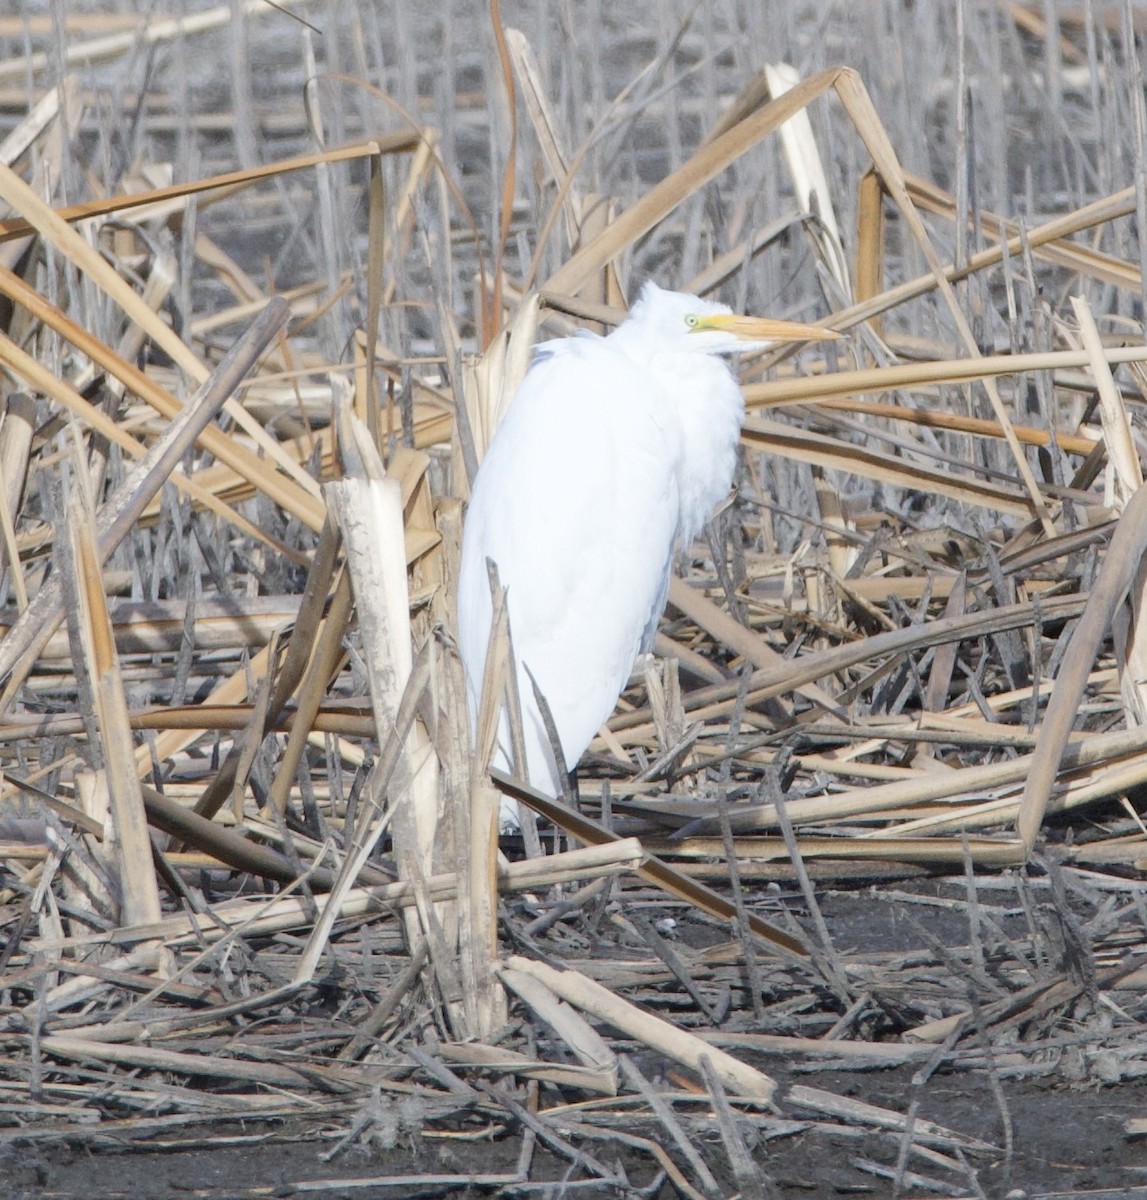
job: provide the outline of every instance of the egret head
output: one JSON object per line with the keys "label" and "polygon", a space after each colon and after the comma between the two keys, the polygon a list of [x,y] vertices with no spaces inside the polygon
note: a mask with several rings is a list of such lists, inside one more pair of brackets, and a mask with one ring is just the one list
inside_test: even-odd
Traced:
{"label": "egret head", "polygon": [[646,283],[631,310],[630,320],[623,327],[660,341],[666,350],[721,354],[760,349],[782,342],[837,339],[840,335],[836,332],[819,326],[735,314],[727,305],[704,300],[692,295],[664,290],[651,283]]}

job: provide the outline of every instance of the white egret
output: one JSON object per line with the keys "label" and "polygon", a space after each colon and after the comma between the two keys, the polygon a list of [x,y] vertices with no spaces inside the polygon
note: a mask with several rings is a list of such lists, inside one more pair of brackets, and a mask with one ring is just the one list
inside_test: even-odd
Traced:
{"label": "white egret", "polygon": [[[529,675],[535,680],[551,712],[565,762],[571,770],[615,705],[639,653],[650,648],[666,598],[676,546],[687,547],[731,487],[744,404],[739,385],[722,355],[779,342],[837,337],[821,327],[734,315],[728,307],[646,284],[628,319],[606,338],[586,333],[542,343],[477,473],[464,526],[458,602],[460,647],[468,678],[472,728],[482,684],[492,612],[487,560],[493,560],[506,590],[511,636],[517,662],[527,766],[518,770],[536,788],[554,797],[561,792],[559,771]],[[509,766],[508,725],[503,713],[496,765]]]}

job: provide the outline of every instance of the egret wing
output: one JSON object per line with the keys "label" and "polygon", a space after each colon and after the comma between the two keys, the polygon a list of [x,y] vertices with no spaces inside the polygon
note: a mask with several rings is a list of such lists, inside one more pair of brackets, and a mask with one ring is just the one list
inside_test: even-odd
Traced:
{"label": "egret wing", "polygon": [[[476,480],[466,525],[459,589],[460,636],[473,694],[480,684],[491,611],[485,561],[495,560],[508,597],[512,636],[519,663],[529,669],[549,703],[567,761],[573,765],[610,711],[626,682],[646,630],[662,604],[679,516],[676,425],[665,417],[662,391],[649,373],[599,339],[568,339],[548,345],[548,353],[531,368],[492,444]],[[522,670],[520,678],[531,780],[551,790],[556,789],[556,772],[528,677]]]}

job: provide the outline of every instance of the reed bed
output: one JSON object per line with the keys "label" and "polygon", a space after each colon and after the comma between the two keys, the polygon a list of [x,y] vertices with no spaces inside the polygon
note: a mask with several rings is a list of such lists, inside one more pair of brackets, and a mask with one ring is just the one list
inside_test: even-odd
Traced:
{"label": "reed bed", "polygon": [[[323,1187],[519,1195],[557,1186],[590,1194],[783,1195],[827,1184],[970,1196],[1002,1181],[1040,1182],[1041,1145],[1018,1145],[1005,1093],[1026,1081],[1114,1088],[1144,1075],[1147,647],[1143,619],[1143,313],[1141,87],[1133,5],[1060,10],[1054,5],[961,5],[930,20],[882,3],[846,17],[829,4],[781,6],[765,44],[753,14],[716,5],[630,26],[616,13],[576,31],[538,15],[473,11],[456,21],[311,4],[138,12],[52,5],[0,19],[0,557],[7,607],[0,617],[0,1142],[15,1156],[62,1144],[145,1150],[218,1143],[252,1123],[322,1143]],[[582,764],[579,809],[535,795],[472,752],[451,605],[468,484],[539,338],[621,321],[629,282],[644,277],[847,332],[847,340],[740,362],[748,410],[736,493],[681,561],[657,643]],[[926,1117],[937,1079],[986,1079],[992,1117],[965,1124]],[[998,123],[1040,95],[1041,157],[1009,164]],[[927,121],[914,120],[866,37],[922,56],[902,85],[928,100]],[[387,1156],[413,1136],[453,1151],[461,1170],[387,1169]],[[541,814],[540,833],[498,835],[504,795]],[[328,1174],[362,1145],[384,1152],[373,1175]],[[878,1103],[863,1081],[900,1071],[900,1096]],[[490,1170],[467,1169],[464,1148],[495,1139]],[[956,39],[953,62],[928,57],[937,26]],[[1128,1107],[1121,1139],[1144,1130]]]}

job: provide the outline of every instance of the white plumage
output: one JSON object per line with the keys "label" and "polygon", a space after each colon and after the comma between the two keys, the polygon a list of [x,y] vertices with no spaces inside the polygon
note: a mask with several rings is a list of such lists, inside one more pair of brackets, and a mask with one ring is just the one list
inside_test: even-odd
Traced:
{"label": "white plumage", "polygon": [[[727,307],[646,284],[627,321],[604,339],[587,333],[543,343],[496,434],[475,480],[464,529],[458,605],[461,654],[466,668],[473,728],[481,688],[492,610],[486,560],[496,563],[507,601],[518,675],[528,770],[518,772],[549,796],[561,792],[558,771],[526,667],[532,673],[551,710],[566,764],[571,770],[612,710],[639,653],[650,647],[666,598],[676,544],[689,544],[730,488],[743,409],[741,389],[721,355],[778,341],[836,336],[826,329],[734,316]],[[496,765],[509,765],[509,731],[503,714]]]}

